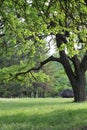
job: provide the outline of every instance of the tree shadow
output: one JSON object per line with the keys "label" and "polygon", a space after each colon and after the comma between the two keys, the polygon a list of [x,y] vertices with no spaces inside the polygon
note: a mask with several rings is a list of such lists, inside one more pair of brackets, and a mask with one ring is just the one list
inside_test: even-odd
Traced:
{"label": "tree shadow", "polygon": [[[11,129],[14,130],[18,129],[17,128],[16,124],[22,124],[21,125],[21,130],[23,130],[24,128],[22,129],[22,125],[25,124],[26,124],[25,128],[26,130],[30,129],[28,130],[34,130],[32,129],[37,130],[81,130],[82,127],[83,128],[81,125],[84,125],[84,122],[87,123],[87,115],[86,117],[87,113],[87,110],[85,109],[79,109],[81,110],[77,109],[79,110],[54,110],[54,111],[43,114],[42,112],[42,114],[40,113],[41,114],[38,113],[30,115],[23,112],[19,114],[15,115],[16,114],[5,116],[5,115],[0,117],[0,127],[2,128],[4,124],[8,125],[11,124],[9,125],[15,124],[14,126],[15,127]],[[86,129],[82,129],[82,130],[84,130]],[[0,130],[2,130],[1,128]]]}

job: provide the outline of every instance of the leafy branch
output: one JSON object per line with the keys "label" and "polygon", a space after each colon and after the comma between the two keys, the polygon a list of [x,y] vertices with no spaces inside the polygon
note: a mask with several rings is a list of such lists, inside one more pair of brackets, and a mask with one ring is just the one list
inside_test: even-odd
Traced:
{"label": "leafy branch", "polygon": [[26,71],[22,72],[16,73],[14,77],[13,74],[10,74],[11,79],[9,80],[18,79],[18,76],[21,75],[26,75],[28,73],[33,74],[31,73],[32,71],[36,72],[40,70],[43,66],[49,62],[53,61],[60,62],[61,64],[61,59],[59,58],[53,57],[55,56],[51,56],[47,58],[47,59],[40,63],[41,64],[37,67],[34,67]]}

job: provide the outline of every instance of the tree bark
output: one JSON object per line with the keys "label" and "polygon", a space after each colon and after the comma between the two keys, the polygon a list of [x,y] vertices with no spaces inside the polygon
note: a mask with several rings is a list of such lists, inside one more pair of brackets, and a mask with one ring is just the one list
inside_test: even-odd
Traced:
{"label": "tree bark", "polygon": [[86,94],[85,90],[86,82],[85,73],[81,67],[80,66],[79,62],[76,61],[78,60],[73,60],[73,64],[75,68],[75,70],[73,71],[69,62],[69,60],[67,56],[64,51],[62,51],[60,52],[60,56],[62,63],[62,64],[64,68],[70,82],[74,93],[74,101],[77,102],[81,102],[86,100]]}
{"label": "tree bark", "polygon": [[74,70],[75,78],[74,82],[71,82],[72,88],[73,88],[74,96],[74,101],[77,102],[85,101],[86,99],[86,88],[85,90],[86,84],[85,71],[84,70],[85,66],[84,68],[82,64],[83,63],[83,59],[82,62],[80,62],[76,54],[75,56],[73,56],[71,60],[74,66],[74,68],[75,72]]}
{"label": "tree bark", "polygon": [[74,96],[74,102],[81,102],[86,100],[86,88],[85,90],[86,85],[85,74],[81,72],[78,72],[76,76],[72,74],[74,73],[70,72],[70,68],[69,70],[68,66],[66,67],[63,65],[65,69],[67,75],[71,84],[73,90]]}
{"label": "tree bark", "polygon": [[[74,93],[74,101],[77,102],[81,102],[86,100],[86,96],[85,87],[86,83],[85,85],[86,82],[85,81],[85,73],[87,66],[87,62],[86,58],[87,60],[87,55],[84,57],[81,63],[80,62],[77,56],[78,55],[75,55],[70,59],[65,52],[65,50],[61,50],[59,51],[61,62],[61,63],[63,66],[70,82]],[[67,43],[66,39],[67,38],[63,36],[65,35],[58,35],[60,34],[56,35],[57,48],[58,47],[59,49],[63,42],[64,43],[66,44]],[[69,61],[69,59],[71,60],[74,67],[74,70],[73,70],[71,65]]]}
{"label": "tree bark", "polygon": [[77,77],[76,78],[76,82],[72,85],[74,94],[74,101],[77,102],[81,102],[86,100],[86,93],[85,88],[86,84],[85,75],[84,73],[79,73]]}

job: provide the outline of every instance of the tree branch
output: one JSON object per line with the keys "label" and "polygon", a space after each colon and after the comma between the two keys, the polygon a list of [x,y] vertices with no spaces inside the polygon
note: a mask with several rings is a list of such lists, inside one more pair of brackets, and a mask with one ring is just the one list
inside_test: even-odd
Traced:
{"label": "tree branch", "polygon": [[73,63],[75,70],[75,72],[77,75],[80,70],[80,61],[77,56],[78,55],[75,55],[71,58],[70,59]]}
{"label": "tree branch", "polygon": [[87,69],[87,51],[86,54],[84,56],[80,65],[82,71],[85,73]]}
{"label": "tree branch", "polygon": [[[24,75],[28,73],[31,73],[32,71],[36,71],[36,72],[40,70],[43,66],[49,62],[53,61],[60,62],[61,64],[61,59],[59,58],[53,57],[55,56],[51,56],[45,60],[43,62],[42,61],[38,67],[34,67],[26,71],[22,72],[16,73],[14,77],[13,75],[13,78],[11,80],[16,78],[17,79],[19,75]],[[11,74],[10,77],[12,77]]]}

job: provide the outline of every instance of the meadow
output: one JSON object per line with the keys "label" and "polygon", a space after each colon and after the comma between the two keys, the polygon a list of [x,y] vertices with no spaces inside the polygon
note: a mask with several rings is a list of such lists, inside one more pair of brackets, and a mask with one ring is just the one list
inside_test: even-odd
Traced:
{"label": "meadow", "polygon": [[87,121],[87,102],[79,103],[75,103],[74,104],[73,99],[55,98],[35,98],[37,99],[31,98],[19,98],[11,99],[0,98],[0,130],[78,130],[84,126],[86,127]]}

